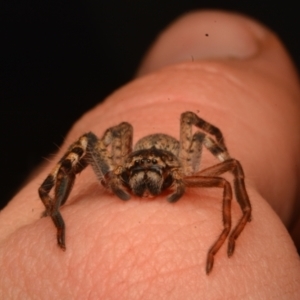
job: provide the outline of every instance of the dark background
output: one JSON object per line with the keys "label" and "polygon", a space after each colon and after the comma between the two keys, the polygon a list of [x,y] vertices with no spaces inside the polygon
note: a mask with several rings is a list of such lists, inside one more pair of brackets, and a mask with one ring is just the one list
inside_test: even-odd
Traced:
{"label": "dark background", "polygon": [[1,41],[0,46],[0,73],[1,151],[0,159],[1,185],[0,208],[16,193],[30,172],[50,154],[56,151],[73,122],[116,88],[130,80],[146,50],[161,30],[177,17],[186,12],[202,8],[214,8],[237,11],[252,16],[268,26],[279,35],[287,47],[299,70],[300,60],[299,32],[300,26],[298,9],[292,5],[290,1],[281,1],[277,4],[273,1],[215,1],[135,0],[103,1],[99,0],[73,1],[69,3],[42,0],[34,2],[19,0],[10,0],[0,6]]}

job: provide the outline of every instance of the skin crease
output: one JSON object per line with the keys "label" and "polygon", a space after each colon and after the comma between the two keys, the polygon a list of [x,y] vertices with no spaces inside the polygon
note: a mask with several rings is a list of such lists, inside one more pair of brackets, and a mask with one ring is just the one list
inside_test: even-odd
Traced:
{"label": "skin crease", "polygon": [[[286,227],[291,228],[297,221],[297,184],[299,180],[299,150],[300,142],[297,129],[300,125],[299,111],[299,88],[297,75],[284,49],[274,34],[257,23],[242,16],[222,12],[208,11],[192,13],[181,18],[168,28],[158,39],[147,55],[138,73],[138,78],[115,92],[105,102],[87,113],[74,125],[59,153],[40,169],[0,214],[0,299],[7,299],[297,299],[300,291],[300,263],[295,247]],[[66,225],[66,252],[61,251],[56,244],[55,229],[50,218],[40,218],[43,207],[36,190],[70,144],[82,134],[89,131],[101,136],[106,128],[127,120],[134,126],[134,142],[147,134],[162,132],[179,138],[179,115],[186,110],[193,111],[222,130],[230,154],[241,162],[246,175],[246,185],[253,208],[253,217],[237,241],[234,255],[229,259],[226,254],[227,240],[216,256],[214,267],[209,277],[205,273],[206,253],[222,230],[221,211],[222,190],[218,189],[189,189],[181,200],[174,204],[167,203],[165,194],[153,199],[139,199],[134,197],[125,203],[102,188],[89,167],[78,176],[68,201],[61,209]],[[195,41],[214,23],[216,19],[219,23],[208,34],[212,41],[198,45]],[[233,198],[232,209],[233,225],[241,215],[239,206]],[[205,151],[202,168],[219,162]],[[218,27],[228,32],[228,39],[223,39],[224,34],[218,35]],[[184,48],[177,47],[179,41],[184,41]]]}

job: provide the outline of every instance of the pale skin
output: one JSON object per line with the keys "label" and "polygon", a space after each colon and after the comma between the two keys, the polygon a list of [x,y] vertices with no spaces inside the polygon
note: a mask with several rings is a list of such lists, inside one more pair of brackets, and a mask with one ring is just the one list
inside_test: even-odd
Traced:
{"label": "pale skin", "polygon": [[[300,218],[295,212],[299,207],[297,189],[299,182],[300,118],[299,85],[296,73],[284,49],[273,33],[251,20],[232,14],[216,12],[202,12],[184,16],[165,31],[150,50],[140,68],[137,78],[111,95],[105,102],[84,115],[72,128],[58,154],[33,174],[30,180],[0,214],[0,299],[297,299],[300,291],[300,266],[298,254],[288,230]],[[193,111],[222,130],[230,154],[242,163],[246,176],[246,184],[253,209],[253,217],[237,241],[235,252],[230,259],[226,254],[226,245],[216,254],[214,268],[208,277],[205,272],[206,255],[208,250],[222,229],[221,214],[221,189],[191,189],[175,204],[167,203],[165,195],[150,199],[133,198],[125,203],[101,187],[91,169],[87,168],[78,176],[68,202],[60,209],[66,223],[66,252],[62,251],[56,244],[56,230],[50,218],[39,218],[44,208],[38,197],[37,189],[70,144],[85,132],[92,131],[100,137],[108,127],[127,121],[134,126],[134,142],[148,134],[162,132],[178,138],[180,114],[187,110]],[[233,200],[232,211],[233,225],[242,214],[238,204]],[[204,153],[202,168],[218,162],[208,153]],[[297,237],[297,225],[293,226],[293,235]]]}

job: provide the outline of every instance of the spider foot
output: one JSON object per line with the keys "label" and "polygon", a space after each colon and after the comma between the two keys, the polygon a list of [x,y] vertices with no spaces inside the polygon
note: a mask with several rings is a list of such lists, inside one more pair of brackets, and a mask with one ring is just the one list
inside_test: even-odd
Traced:
{"label": "spider foot", "polygon": [[214,255],[210,253],[208,253],[207,261],[206,266],[206,273],[208,276],[211,271],[213,267],[214,261]]}
{"label": "spider foot", "polygon": [[64,251],[66,251],[65,240],[65,233],[64,229],[58,229],[57,232],[57,242],[59,247]]}
{"label": "spider foot", "polygon": [[229,240],[227,252],[228,257],[231,257],[233,255],[235,248],[235,240]]}

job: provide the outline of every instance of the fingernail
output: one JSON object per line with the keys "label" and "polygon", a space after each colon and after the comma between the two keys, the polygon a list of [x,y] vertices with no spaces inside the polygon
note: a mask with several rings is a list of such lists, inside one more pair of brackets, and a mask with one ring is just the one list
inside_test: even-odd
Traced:
{"label": "fingernail", "polygon": [[[190,15],[186,20],[183,19],[176,27],[182,30],[181,36],[185,41],[185,47],[184,51],[179,51],[178,55],[182,57],[193,54],[194,59],[219,58],[232,58],[243,59],[248,58],[256,54],[259,50],[261,41],[264,35],[265,30],[257,24],[250,20],[239,15],[220,12],[204,12]],[[181,42],[178,37],[177,42],[179,46]]]}
{"label": "fingernail", "polygon": [[180,62],[194,60],[231,58],[238,59],[246,59],[252,57],[258,53],[263,40],[267,32],[265,28],[256,22],[243,16],[231,13],[215,11],[206,11],[188,14],[179,19],[162,33],[148,54],[140,70],[152,64],[151,69]]}

